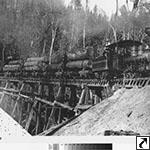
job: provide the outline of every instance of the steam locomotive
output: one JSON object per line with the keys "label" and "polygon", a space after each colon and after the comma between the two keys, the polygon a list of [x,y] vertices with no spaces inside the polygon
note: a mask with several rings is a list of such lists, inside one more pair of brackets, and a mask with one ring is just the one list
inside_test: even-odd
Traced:
{"label": "steam locomotive", "polygon": [[21,76],[32,77],[57,78],[61,77],[62,74],[64,74],[66,78],[72,79],[74,78],[87,79],[95,79],[95,78],[103,80],[104,79],[110,80],[116,78],[128,78],[145,77],[150,76],[150,49],[143,49],[143,43],[137,41],[129,40],[121,41],[107,45],[104,50],[103,55],[94,58],[93,53],[93,48],[88,48],[85,52],[77,53],[78,54],[70,53],[64,53],[64,52],[55,54],[52,56],[51,65],[46,57],[35,57],[29,58],[25,61],[21,60],[11,60],[3,67],[3,71],[4,76],[13,76],[17,77]]}

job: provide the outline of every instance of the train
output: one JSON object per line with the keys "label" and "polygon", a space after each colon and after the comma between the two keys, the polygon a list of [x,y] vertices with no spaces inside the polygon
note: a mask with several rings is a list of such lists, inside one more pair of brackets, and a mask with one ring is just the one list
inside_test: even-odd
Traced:
{"label": "train", "polygon": [[25,60],[17,60],[11,59],[5,64],[1,70],[2,75],[8,77],[34,77],[50,79],[51,78],[61,78],[62,76],[68,79],[98,79],[102,80],[104,79],[109,80],[119,78],[131,78],[146,77],[150,76],[150,48],[144,48],[142,43],[140,41],[130,40],[123,40],[116,42],[112,43],[105,46],[103,50],[103,54],[97,57],[94,57],[94,52],[92,47],[88,47],[85,51],[76,53],[66,52],[58,52],[52,55],[51,63],[50,64],[47,57],[32,57]]}

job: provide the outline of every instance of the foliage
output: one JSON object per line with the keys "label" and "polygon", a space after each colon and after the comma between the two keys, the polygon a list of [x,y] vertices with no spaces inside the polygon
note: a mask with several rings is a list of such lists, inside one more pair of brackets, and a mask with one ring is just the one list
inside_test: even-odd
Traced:
{"label": "foliage", "polygon": [[102,53],[106,40],[113,42],[116,40],[131,39],[142,41],[149,45],[149,37],[144,34],[145,27],[150,26],[150,13],[149,4],[145,2],[139,3],[133,11],[129,11],[125,5],[120,9],[120,15],[116,14],[112,16],[110,21],[105,14],[100,13],[98,8],[96,5],[91,11],[88,7],[88,0],[87,3],[86,10],[82,5],[80,0],[72,0],[69,6],[67,7],[64,5],[62,0],[0,0],[0,42],[3,46],[7,47],[7,54],[11,51],[20,55],[20,57],[25,58],[31,56],[39,56],[44,55],[49,56],[49,53],[53,53],[61,51],[69,51],[77,53],[79,51],[83,51],[84,43],[85,39],[85,47],[92,46],[94,50],[96,56]]}

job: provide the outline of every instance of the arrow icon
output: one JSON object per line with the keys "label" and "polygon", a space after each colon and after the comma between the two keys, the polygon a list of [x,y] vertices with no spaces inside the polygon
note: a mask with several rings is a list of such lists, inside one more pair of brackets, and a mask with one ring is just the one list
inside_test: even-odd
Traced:
{"label": "arrow icon", "polygon": [[139,144],[140,149],[141,148],[143,148],[143,146],[142,146],[144,143],[144,141],[147,145],[147,138],[140,138],[144,140]]}

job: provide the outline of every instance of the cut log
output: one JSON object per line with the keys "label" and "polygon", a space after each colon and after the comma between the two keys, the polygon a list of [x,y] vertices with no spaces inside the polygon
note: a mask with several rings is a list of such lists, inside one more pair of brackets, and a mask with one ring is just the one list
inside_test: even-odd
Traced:
{"label": "cut log", "polygon": [[78,53],[67,53],[67,59],[70,61],[75,61],[88,59],[88,60],[93,58],[93,48],[92,47],[88,47],[87,46],[86,51]]}
{"label": "cut log", "polygon": [[36,71],[40,70],[39,66],[32,66],[30,67],[25,67],[24,70],[29,71]]}
{"label": "cut log", "polygon": [[46,57],[30,57],[32,58],[27,58],[27,61],[42,61],[47,62],[48,60],[48,58]]}
{"label": "cut log", "polygon": [[20,65],[18,64],[16,65],[6,65],[3,67],[7,68],[20,67]]}
{"label": "cut log", "polygon": [[84,61],[72,61],[67,63],[66,66],[67,68],[72,69],[76,68],[80,69],[85,68],[83,69],[91,68],[92,64],[91,65],[91,61],[87,60],[82,60]]}
{"label": "cut log", "polygon": [[78,54],[72,53],[68,53],[67,56],[68,60],[71,61],[83,60],[88,59],[88,55],[87,52],[85,52]]}
{"label": "cut log", "polygon": [[12,60],[14,61],[10,61],[9,64],[10,65],[22,64],[24,62],[21,60]]}
{"label": "cut log", "polygon": [[22,67],[19,65],[5,65],[3,69],[3,71],[15,71],[20,69]]}
{"label": "cut log", "polygon": [[29,61],[25,62],[24,66],[26,67],[31,66],[40,66],[42,62],[38,61]]}

